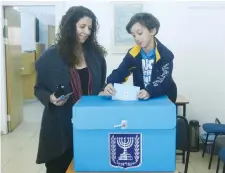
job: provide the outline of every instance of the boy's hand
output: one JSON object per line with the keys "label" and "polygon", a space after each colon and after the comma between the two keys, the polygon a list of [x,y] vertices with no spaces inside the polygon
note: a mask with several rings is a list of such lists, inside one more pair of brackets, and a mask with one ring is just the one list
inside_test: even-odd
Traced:
{"label": "boy's hand", "polygon": [[142,99],[146,100],[149,99],[150,95],[149,94],[146,90],[143,89],[139,91],[138,96],[137,94],[138,99]]}
{"label": "boy's hand", "polygon": [[104,96],[105,95],[104,92],[105,91],[101,91],[101,93],[100,91],[98,95],[100,96]]}
{"label": "boy's hand", "polygon": [[104,94],[107,96],[113,96],[115,93],[116,92],[112,84],[111,83],[107,85],[104,90]]}

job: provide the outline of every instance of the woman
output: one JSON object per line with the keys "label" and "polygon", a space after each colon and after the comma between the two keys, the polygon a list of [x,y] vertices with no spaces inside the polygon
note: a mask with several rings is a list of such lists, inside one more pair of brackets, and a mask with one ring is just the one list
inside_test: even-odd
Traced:
{"label": "woman", "polygon": [[[81,6],[74,7],[71,7],[62,18],[57,39],[57,45],[52,46],[41,55],[35,64],[37,75],[37,79],[35,87],[35,95],[41,102],[45,106],[41,125],[39,147],[36,161],[38,164],[45,163],[47,169],[47,173],[65,173],[73,157],[72,126],[71,120],[72,116],[72,107],[82,95],[96,95],[101,94],[105,83],[106,73],[106,63],[104,57],[106,53],[105,49],[98,44],[96,36],[98,25],[97,19],[91,10]],[[63,86],[64,93],[67,94],[73,92],[72,96],[65,98],[56,96],[55,93],[59,85]]]}
{"label": "woman", "polygon": [[104,91],[106,95],[112,95],[116,92],[113,86],[114,83],[120,83],[125,82],[129,75],[133,73],[133,82],[135,86],[139,86],[141,89],[137,96],[140,99],[147,99],[164,95],[167,95],[172,102],[175,102],[177,97],[177,88],[175,83],[172,77],[173,66],[173,62],[174,56],[172,52],[158,40],[155,36],[158,32],[160,25],[158,19],[149,13],[138,13],[133,16],[130,20],[126,27],[127,32],[132,35],[137,45],[130,49],[117,69],[112,72],[107,79],[107,85]]}

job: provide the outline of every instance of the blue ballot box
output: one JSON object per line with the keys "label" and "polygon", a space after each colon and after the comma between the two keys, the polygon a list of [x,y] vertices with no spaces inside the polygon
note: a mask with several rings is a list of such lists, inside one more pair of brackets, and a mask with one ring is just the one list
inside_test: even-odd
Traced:
{"label": "blue ballot box", "polygon": [[73,120],[72,118],[74,137],[74,166],[76,172],[121,172],[125,171],[140,172],[152,171],[155,172],[172,172],[176,170],[176,107],[167,97],[163,97],[152,99],[145,101],[122,101],[106,99],[105,97],[97,96],[84,96],[73,108]]}

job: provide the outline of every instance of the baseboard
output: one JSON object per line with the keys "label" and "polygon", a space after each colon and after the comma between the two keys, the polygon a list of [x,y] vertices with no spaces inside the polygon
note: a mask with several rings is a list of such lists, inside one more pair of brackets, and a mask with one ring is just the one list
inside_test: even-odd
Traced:
{"label": "baseboard", "polygon": [[33,103],[39,101],[35,98],[33,99],[27,99],[23,101],[24,104],[29,103]]}
{"label": "baseboard", "polygon": [[6,135],[1,129],[1,136],[4,135]]}

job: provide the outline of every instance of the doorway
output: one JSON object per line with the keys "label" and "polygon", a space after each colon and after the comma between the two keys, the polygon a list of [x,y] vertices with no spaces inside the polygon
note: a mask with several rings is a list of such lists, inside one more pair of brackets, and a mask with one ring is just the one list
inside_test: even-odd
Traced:
{"label": "doorway", "polygon": [[34,95],[34,86],[36,78],[36,72],[35,74],[34,64],[37,58],[50,46],[55,43],[55,6],[29,6],[3,6],[4,27],[3,30],[5,61],[6,83],[6,88],[7,110],[7,128],[8,132],[12,132],[24,121],[34,121],[41,122],[41,115],[34,114],[38,111],[39,114],[41,114],[41,106],[36,99]]}

